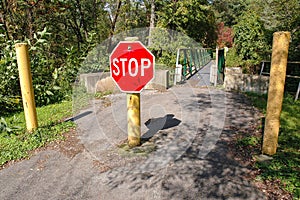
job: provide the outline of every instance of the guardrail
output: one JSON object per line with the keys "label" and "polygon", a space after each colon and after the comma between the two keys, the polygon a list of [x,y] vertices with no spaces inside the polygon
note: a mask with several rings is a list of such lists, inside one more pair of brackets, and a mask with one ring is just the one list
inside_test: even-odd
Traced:
{"label": "guardrail", "polygon": [[[295,101],[298,100],[299,95],[300,91],[300,62],[298,61],[291,61],[287,62],[287,73],[286,78],[287,76],[286,85],[287,85],[292,88],[292,91],[287,91],[290,92],[294,92],[294,91],[297,86],[296,80],[294,79],[299,79],[298,87],[296,93],[295,97]],[[270,75],[271,61],[268,61],[265,60],[261,61],[262,64],[260,72],[260,75],[265,75],[269,76]],[[298,66],[298,68],[296,67],[294,66]]]}
{"label": "guardrail", "polygon": [[197,48],[193,49],[189,48],[182,48],[177,50],[176,68],[175,71],[174,84],[181,82],[188,79],[203,67],[207,64],[209,63],[212,58],[212,49],[204,48]]}

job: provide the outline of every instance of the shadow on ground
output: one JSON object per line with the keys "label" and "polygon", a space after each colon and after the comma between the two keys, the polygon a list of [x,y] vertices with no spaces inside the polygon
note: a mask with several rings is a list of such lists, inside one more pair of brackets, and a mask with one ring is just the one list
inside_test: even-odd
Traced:
{"label": "shadow on ground", "polygon": [[181,123],[181,120],[176,119],[173,114],[167,114],[167,115],[163,117],[155,118],[150,119],[145,122],[146,127],[149,129],[146,133],[141,136],[141,139],[144,140],[148,140],[154,136],[158,131],[170,128],[177,126]]}
{"label": "shadow on ground", "polygon": [[65,122],[71,121],[74,122],[77,120],[87,116],[93,113],[92,111],[87,111],[85,112],[84,112],[73,117],[66,119]]}
{"label": "shadow on ground", "polygon": [[[156,144],[166,144],[168,141],[179,140],[176,144],[185,148],[187,143],[189,144],[182,155],[176,155],[177,151],[171,148],[160,151],[161,146],[157,145],[161,160],[156,159],[144,166],[144,161],[109,171],[106,175],[107,178],[106,183],[110,188],[111,193],[117,191],[122,188],[135,198],[150,197],[150,199],[265,199],[264,194],[254,187],[249,180],[245,178],[250,171],[250,166],[237,164],[227,145],[238,133],[248,131],[253,131],[253,126],[258,120],[258,111],[253,108],[247,98],[239,94],[229,93],[219,93],[215,95],[205,92],[194,95],[195,100],[190,106],[185,107],[194,113],[195,105],[203,114],[200,118],[201,126],[194,130],[194,127],[189,127],[185,124],[181,124],[177,129],[177,134],[172,134],[173,130],[159,130],[150,128],[149,133],[156,133],[153,139]],[[220,135],[215,135],[216,139],[206,134],[212,134],[219,129],[218,125],[211,122],[213,116],[218,116],[225,108],[225,115],[223,119],[223,128]],[[180,131],[179,127],[183,130],[196,131],[197,133],[190,144],[184,136],[188,137],[185,132]],[[213,143],[208,147],[210,152],[203,157],[201,153],[205,145],[204,142]],[[224,101],[223,108],[221,103],[217,105],[211,102],[217,99]],[[162,164],[167,160],[168,162],[162,168]],[[162,118],[157,121],[166,120]],[[150,160],[152,155],[148,155]]]}

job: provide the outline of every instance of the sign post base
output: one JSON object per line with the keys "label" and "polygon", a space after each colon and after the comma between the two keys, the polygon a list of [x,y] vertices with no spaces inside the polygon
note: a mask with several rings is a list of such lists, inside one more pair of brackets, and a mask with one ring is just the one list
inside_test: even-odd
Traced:
{"label": "sign post base", "polygon": [[128,145],[131,147],[139,146],[140,145],[141,131],[140,112],[140,93],[127,93],[127,108],[128,134]]}

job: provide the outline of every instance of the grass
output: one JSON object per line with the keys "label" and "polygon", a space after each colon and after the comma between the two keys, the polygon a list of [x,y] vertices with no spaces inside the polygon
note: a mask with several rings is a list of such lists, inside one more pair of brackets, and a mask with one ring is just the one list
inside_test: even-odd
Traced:
{"label": "grass", "polygon": [[260,139],[258,137],[254,136],[248,136],[244,137],[240,139],[237,141],[237,145],[242,146],[240,147],[249,146],[255,146],[253,147],[257,146],[258,142],[259,144]]}
{"label": "grass", "polygon": [[31,134],[26,131],[24,112],[16,113],[1,119],[5,119],[5,125],[9,128],[3,129],[0,133],[0,166],[2,166],[9,161],[14,160],[25,158],[29,156],[29,152],[40,147],[44,146],[50,142],[56,140],[62,140],[64,133],[75,127],[75,124],[72,122],[63,122],[62,119],[72,115],[72,101],[68,101],[37,108],[37,112],[39,128]]}
{"label": "grass", "polygon": [[[295,199],[300,199],[300,101],[294,101],[294,98],[291,96],[286,96],[283,102],[282,111],[280,120],[281,124],[279,132],[278,144],[277,153],[273,157],[272,161],[267,163],[261,162],[256,165],[262,172],[257,179],[268,180],[280,180],[282,188],[292,193]],[[254,106],[262,110],[264,114],[266,113],[267,97],[266,95],[249,94],[248,92],[247,96],[252,100]]]}
{"label": "grass", "polygon": [[94,94],[94,98],[96,99],[100,99],[104,97],[113,93],[113,91],[108,90],[110,91],[101,92],[97,92]]}

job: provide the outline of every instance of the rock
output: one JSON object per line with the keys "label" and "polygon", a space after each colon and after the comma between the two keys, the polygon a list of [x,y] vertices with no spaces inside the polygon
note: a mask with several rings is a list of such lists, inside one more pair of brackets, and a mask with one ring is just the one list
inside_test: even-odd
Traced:
{"label": "rock", "polygon": [[97,81],[95,89],[95,92],[102,92],[111,91],[115,92],[119,91],[115,83],[111,77],[107,77],[103,79],[102,79],[98,81]]}
{"label": "rock", "polygon": [[255,160],[258,162],[264,162],[271,161],[273,158],[269,156],[262,154],[254,156]]}

